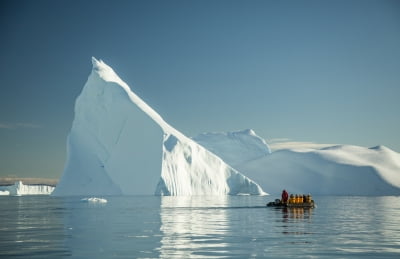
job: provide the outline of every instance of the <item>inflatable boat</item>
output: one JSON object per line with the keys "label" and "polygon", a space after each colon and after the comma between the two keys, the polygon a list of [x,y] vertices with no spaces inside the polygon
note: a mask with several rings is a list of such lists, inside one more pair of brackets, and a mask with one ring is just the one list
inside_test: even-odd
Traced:
{"label": "inflatable boat", "polygon": [[282,203],[278,198],[276,201],[267,203],[266,206],[269,207],[286,208],[314,208],[315,206],[315,205],[314,201],[309,202],[295,203]]}

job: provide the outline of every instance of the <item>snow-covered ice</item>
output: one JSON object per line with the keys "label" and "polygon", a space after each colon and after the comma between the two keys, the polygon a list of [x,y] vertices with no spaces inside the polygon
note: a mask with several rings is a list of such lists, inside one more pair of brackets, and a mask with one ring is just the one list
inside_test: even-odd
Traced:
{"label": "snow-covered ice", "polygon": [[277,194],[286,189],[293,193],[306,193],[332,195],[400,195],[400,154],[382,146],[372,148],[344,145],[319,148],[287,149],[272,152],[267,143],[252,130],[223,133],[205,133],[190,139],[163,120],[160,115],[135,94],[126,83],[122,81],[112,69],[103,62],[93,58],[93,70],[76,102],[74,121],[67,141],[68,155],[63,175],[53,194],[62,196],[67,195],[97,195],[148,194],[169,195],[264,194],[263,188],[267,192]]}
{"label": "snow-covered ice", "polygon": [[315,150],[283,150],[274,152],[269,156],[243,164],[237,168],[257,181],[264,188],[271,193],[277,193],[285,188],[295,193],[303,193],[308,192],[321,195],[400,195],[400,154],[397,153],[385,147],[372,148],[368,148],[356,146],[343,145]]}
{"label": "snow-covered ice", "polygon": [[258,195],[265,194],[259,186],[251,180],[241,174],[225,163],[218,157],[197,143],[186,138],[178,139],[174,134],[166,134],[163,147],[163,159],[161,179],[157,187],[156,194],[161,195],[202,195],[235,194],[244,193]]}
{"label": "snow-covered ice", "polygon": [[11,193],[7,190],[0,190],[0,196],[9,196],[10,194]]}
{"label": "snow-covered ice", "polygon": [[264,194],[260,186],[228,165],[221,159],[165,122],[160,115],[135,94],[117,75],[107,64],[92,58],[93,68],[88,80],[76,102],[74,121],[67,142],[68,156],[64,172],[53,194],[58,196],[73,195],[97,195],[146,194],[155,193],[161,195],[209,195],[247,193],[252,194]]}
{"label": "snow-covered ice", "polygon": [[108,202],[107,200],[103,198],[91,197],[89,198],[85,198],[81,199],[81,201],[91,203],[102,203],[104,204]]}
{"label": "snow-covered ice", "polygon": [[243,163],[269,155],[271,151],[267,143],[251,129],[246,129],[246,130],[231,132],[222,132],[204,133],[192,138],[194,140],[212,152],[216,154],[225,161],[225,162],[234,167]]}
{"label": "snow-covered ice", "polygon": [[5,195],[15,196],[30,195],[50,195],[53,191],[55,187],[46,185],[26,185],[21,182],[23,181],[16,181],[14,185],[4,186],[0,186],[0,195],[4,196]]}
{"label": "snow-covered ice", "polygon": [[[229,152],[229,150],[238,150],[242,147],[242,143],[235,141],[226,141],[225,135],[230,135],[230,133],[224,134],[201,134],[201,143],[206,147],[210,147],[219,157],[228,157],[225,161],[229,162],[236,169],[257,182],[268,193],[279,194],[284,188],[293,193],[311,193],[315,195],[400,195],[400,154],[384,146],[369,148],[347,145],[335,145],[318,149],[314,148],[290,149],[280,150],[267,154],[263,151],[255,152],[247,159],[243,159],[241,152]],[[248,149],[253,151],[258,150],[250,146],[260,147],[259,145],[248,141]],[[233,147],[236,143],[237,147]]]}

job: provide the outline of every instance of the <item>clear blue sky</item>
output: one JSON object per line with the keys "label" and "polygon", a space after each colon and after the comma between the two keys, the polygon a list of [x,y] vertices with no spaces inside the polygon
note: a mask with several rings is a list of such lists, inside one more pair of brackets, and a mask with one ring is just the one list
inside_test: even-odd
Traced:
{"label": "clear blue sky", "polygon": [[91,70],[91,56],[102,59],[113,68],[132,89],[162,115],[166,121],[190,137],[206,131],[229,131],[251,128],[266,139],[284,138],[321,143],[355,144],[368,147],[381,144],[400,152],[400,1],[370,0],[306,1],[207,1],[38,1],[2,0],[0,7],[0,176],[39,177],[57,178],[62,174],[65,158],[65,141],[72,123],[74,102],[81,90]]}

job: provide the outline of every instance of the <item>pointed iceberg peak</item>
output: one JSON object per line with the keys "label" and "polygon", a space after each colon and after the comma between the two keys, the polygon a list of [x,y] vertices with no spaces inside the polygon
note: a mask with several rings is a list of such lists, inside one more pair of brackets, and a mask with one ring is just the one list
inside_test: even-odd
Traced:
{"label": "pointed iceberg peak", "polygon": [[74,121],[67,141],[68,149],[68,155],[63,175],[53,194],[57,196],[76,195],[121,195],[150,194],[154,192],[159,195],[207,195],[236,194],[242,193],[259,195],[264,193],[259,185],[234,169],[216,155],[189,138],[163,120],[161,116],[131,90],[129,86],[123,81],[119,77],[109,65],[92,57],[93,69],[80,95],[76,100]]}
{"label": "pointed iceberg peak", "polygon": [[100,59],[100,61],[98,60],[94,57],[92,57],[92,62],[93,68],[95,68],[99,66],[100,62],[103,63]]}
{"label": "pointed iceberg peak", "polygon": [[120,78],[110,66],[109,66],[100,59],[99,60],[94,57],[92,57],[92,73],[95,72],[102,79],[107,82],[114,82],[118,84],[119,84],[125,88],[129,89],[129,85],[128,87],[125,82],[123,82]]}
{"label": "pointed iceberg peak", "polygon": [[94,57],[92,57],[92,69],[95,71],[99,72],[103,70],[107,70],[111,69],[112,70],[109,66],[104,63],[101,59],[99,60],[98,60]]}

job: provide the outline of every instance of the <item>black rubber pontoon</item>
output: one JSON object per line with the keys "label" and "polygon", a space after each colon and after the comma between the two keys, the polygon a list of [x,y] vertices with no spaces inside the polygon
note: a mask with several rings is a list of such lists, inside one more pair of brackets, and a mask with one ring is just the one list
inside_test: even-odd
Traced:
{"label": "black rubber pontoon", "polygon": [[274,202],[270,202],[265,206],[269,207],[286,208],[313,208],[315,207],[315,203],[313,202],[309,203],[305,202],[301,203],[288,203]]}

